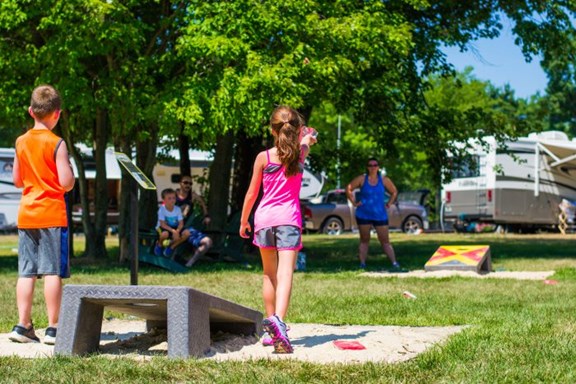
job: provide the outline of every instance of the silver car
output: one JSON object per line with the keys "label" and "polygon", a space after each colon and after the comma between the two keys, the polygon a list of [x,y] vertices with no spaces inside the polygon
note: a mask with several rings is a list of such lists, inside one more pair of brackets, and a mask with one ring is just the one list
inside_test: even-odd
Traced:
{"label": "silver car", "polygon": [[[353,230],[357,228],[354,212],[355,208],[349,202],[343,189],[331,190],[316,202],[302,202],[303,221],[305,230],[332,235],[338,235],[347,230]],[[406,233],[418,233],[429,228],[428,215],[427,209],[422,204],[429,191],[423,190],[414,192],[400,192],[396,203],[388,209],[389,225],[391,229],[399,229]]]}

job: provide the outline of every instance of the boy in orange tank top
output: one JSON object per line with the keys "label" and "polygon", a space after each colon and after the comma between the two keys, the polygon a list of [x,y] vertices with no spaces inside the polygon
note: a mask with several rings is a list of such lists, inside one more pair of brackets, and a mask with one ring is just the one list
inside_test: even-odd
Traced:
{"label": "boy in orange tank top", "polygon": [[29,113],[34,120],[34,127],[17,139],[13,171],[13,180],[16,187],[23,189],[18,216],[18,232],[19,236],[18,257],[19,276],[16,288],[19,322],[13,329],[9,337],[11,341],[24,343],[40,341],[34,330],[31,317],[34,289],[37,278],[44,278],[44,291],[48,320],[48,327],[45,332],[44,343],[53,345],[55,343],[62,293],[62,278],[69,278],[68,227],[65,194],[73,188],[75,179],[69,162],[67,149],[63,140],[51,131],[59,121],[61,102],[60,95],[52,86],[43,85],[33,89]]}

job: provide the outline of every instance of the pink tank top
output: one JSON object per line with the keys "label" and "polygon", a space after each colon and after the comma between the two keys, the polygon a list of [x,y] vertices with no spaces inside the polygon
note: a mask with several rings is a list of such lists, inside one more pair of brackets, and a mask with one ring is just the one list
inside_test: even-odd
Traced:
{"label": "pink tank top", "polygon": [[300,162],[300,173],[286,178],[285,167],[280,164],[270,163],[270,156],[268,151],[266,151],[268,161],[266,166],[263,171],[262,181],[263,187],[263,196],[255,212],[254,221],[254,232],[264,228],[282,225],[292,225],[301,228],[302,224],[302,220],[299,197],[301,186],[303,170],[303,164]]}

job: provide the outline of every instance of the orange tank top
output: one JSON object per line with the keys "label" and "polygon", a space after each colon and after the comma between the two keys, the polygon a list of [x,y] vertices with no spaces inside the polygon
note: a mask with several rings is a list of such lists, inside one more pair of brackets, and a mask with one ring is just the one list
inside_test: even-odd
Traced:
{"label": "orange tank top", "polygon": [[41,129],[31,129],[16,140],[16,152],[20,173],[24,186],[18,214],[18,228],[37,228],[64,227],[68,226],[66,207],[64,196],[65,192],[59,182],[56,161],[56,154],[62,139],[49,130]]}

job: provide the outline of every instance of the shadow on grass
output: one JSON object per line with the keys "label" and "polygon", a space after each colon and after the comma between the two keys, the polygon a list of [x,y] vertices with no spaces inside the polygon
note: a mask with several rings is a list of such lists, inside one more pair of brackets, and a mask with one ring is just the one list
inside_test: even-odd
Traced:
{"label": "shadow on grass", "polygon": [[[426,235],[414,236],[407,235],[392,238],[392,244],[398,259],[404,268],[411,270],[423,269],[424,265],[441,245],[490,245],[493,263],[500,260],[523,259],[576,259],[574,248],[576,241],[572,238],[522,236],[512,237],[485,236],[481,234],[463,237],[449,235],[445,236]],[[311,235],[305,237],[304,241],[307,258],[306,273],[332,273],[350,271],[359,271],[358,258],[358,238],[354,236],[333,236]],[[94,273],[112,271],[131,271],[129,262],[122,263],[118,261],[118,247],[110,247],[106,258],[95,260],[77,255],[71,259],[71,267],[74,273]],[[244,254],[244,259],[239,262],[230,262],[218,260],[198,262],[190,271],[203,272],[238,271],[261,271],[260,254],[256,251]],[[383,252],[377,240],[373,237],[370,242],[367,271],[378,271],[390,268],[390,262]],[[16,254],[0,254],[0,273],[16,273],[18,262]],[[139,262],[139,270],[151,274],[172,274],[169,271]]]}

